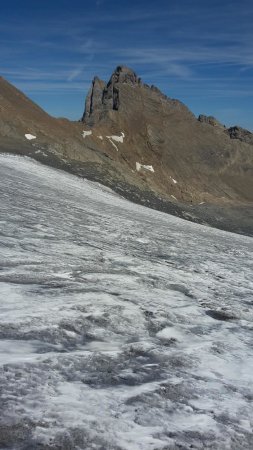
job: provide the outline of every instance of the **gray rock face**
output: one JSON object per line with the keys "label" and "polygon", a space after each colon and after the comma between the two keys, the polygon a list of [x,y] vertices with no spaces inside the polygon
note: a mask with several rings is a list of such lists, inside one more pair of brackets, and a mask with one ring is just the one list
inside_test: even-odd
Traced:
{"label": "gray rock face", "polygon": [[230,128],[225,132],[227,132],[231,139],[238,139],[243,142],[253,145],[253,133],[247,130],[237,126],[235,126]]}
{"label": "gray rock face", "polygon": [[103,93],[106,86],[105,82],[101,80],[97,77],[94,77],[91,87],[86,98],[85,107],[85,111],[82,120],[87,119],[85,120],[90,120],[92,116],[93,113],[99,114],[100,113],[102,109]]}
{"label": "gray rock face", "polygon": [[140,84],[141,84],[141,80],[136,74],[133,70],[125,66],[118,66],[112,75],[108,84],[108,87],[117,83],[126,83],[131,85]]}
{"label": "gray rock face", "polygon": [[[158,103],[165,102],[167,107],[173,110],[182,109],[194,118],[192,113],[178,100],[169,98],[153,85],[152,86],[142,83],[141,78],[131,69],[125,66],[117,66],[111,77],[107,84],[103,81],[96,77],[93,79],[91,87],[86,99],[85,106],[85,110],[82,119],[88,126],[93,126],[106,116],[109,111],[125,110],[125,112],[130,113],[130,109],[140,109],[143,103],[152,99],[151,102],[158,101]],[[133,102],[129,99],[133,97]],[[132,106],[134,102],[136,106]],[[140,89],[142,93],[140,96]]]}
{"label": "gray rock face", "polygon": [[103,93],[103,104],[105,109],[109,109],[118,110],[120,105],[120,99],[118,85],[125,84],[132,86],[141,84],[141,79],[137,77],[136,73],[132,70],[124,66],[118,66],[112,75]]}
{"label": "gray rock face", "polygon": [[113,73],[108,83],[107,84],[103,81],[96,77],[93,79],[91,87],[86,99],[85,106],[85,112],[81,120],[91,126],[98,122],[101,117],[102,117],[106,111],[114,110],[118,110],[120,105],[119,90],[117,86],[125,84],[130,86],[141,85],[141,80],[134,71],[124,66],[118,66]]}

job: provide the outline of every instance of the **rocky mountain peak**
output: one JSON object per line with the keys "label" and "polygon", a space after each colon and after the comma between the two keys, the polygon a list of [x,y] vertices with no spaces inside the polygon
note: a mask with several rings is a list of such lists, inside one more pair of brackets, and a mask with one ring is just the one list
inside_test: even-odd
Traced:
{"label": "rocky mountain peak", "polygon": [[167,110],[179,110],[188,116],[194,116],[185,105],[179,101],[168,97],[161,92],[157,87],[144,84],[134,71],[127,67],[123,66],[117,66],[107,83],[96,77],[93,80],[85,102],[85,110],[82,119],[87,125],[92,126],[96,125],[102,121],[110,121],[117,118],[111,111],[118,111],[126,115],[134,117],[137,111],[142,112],[145,103],[145,109],[150,111],[156,117],[163,113],[162,103],[166,103]]}
{"label": "rocky mountain peak", "polygon": [[85,109],[82,121],[87,123],[88,125],[92,126],[105,116],[108,111],[114,110],[118,110],[120,106],[120,96],[119,92],[122,86],[132,87],[137,86],[137,87],[142,85],[141,80],[133,70],[125,66],[117,66],[107,83],[99,79],[97,76],[93,78],[92,84],[85,101]]}
{"label": "rocky mountain peak", "polygon": [[133,70],[125,66],[117,66],[115,70],[112,75],[108,84],[108,88],[111,84],[122,83],[126,83],[132,85],[141,83],[141,80],[136,74]]}

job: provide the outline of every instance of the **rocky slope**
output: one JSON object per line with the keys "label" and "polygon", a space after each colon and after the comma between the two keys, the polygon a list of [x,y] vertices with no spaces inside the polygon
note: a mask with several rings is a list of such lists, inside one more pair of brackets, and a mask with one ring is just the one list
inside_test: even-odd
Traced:
{"label": "rocky slope", "polygon": [[51,117],[5,80],[0,77],[0,150],[28,155],[45,163],[59,167],[88,178],[99,181],[132,200],[194,220],[237,231],[246,232],[253,227],[251,203],[253,199],[253,134],[238,127],[227,129],[214,118],[202,115],[197,119],[186,106],[179,101],[167,97],[155,87],[146,85],[130,68],[118,66],[107,83],[95,76],[85,102],[85,110],[81,122],[71,122],[65,119],[56,119]]}

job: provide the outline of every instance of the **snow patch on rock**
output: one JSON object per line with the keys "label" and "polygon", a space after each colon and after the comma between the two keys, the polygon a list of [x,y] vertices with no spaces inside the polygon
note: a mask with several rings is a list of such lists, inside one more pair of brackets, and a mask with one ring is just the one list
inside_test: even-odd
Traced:
{"label": "snow patch on rock", "polygon": [[109,140],[111,140],[122,143],[124,142],[125,135],[124,132],[121,132],[121,135],[119,136],[116,135],[106,136]]}
{"label": "snow patch on rock", "polygon": [[177,180],[176,180],[172,177],[170,175],[170,178],[174,184],[177,184]]}
{"label": "snow patch on rock", "polygon": [[114,149],[115,147],[118,152],[118,147],[117,146],[112,140],[110,137],[106,136],[111,144],[114,146]]}
{"label": "snow patch on rock", "polygon": [[[123,133],[122,131],[120,136],[115,135],[107,136],[106,137],[109,141],[116,149],[118,152],[118,148],[117,146],[113,141],[121,143],[125,142],[124,141],[125,136],[124,131]],[[103,137],[101,136],[97,136],[101,139],[103,139]]]}
{"label": "snow patch on rock", "polygon": [[36,139],[36,136],[33,135],[28,133],[29,134],[25,134],[25,136],[27,140],[31,140]]}
{"label": "snow patch on rock", "polygon": [[82,137],[85,138],[87,136],[92,135],[92,131],[90,130],[86,131],[84,130],[82,134]]}
{"label": "snow patch on rock", "polygon": [[136,169],[138,172],[142,169],[148,171],[150,171],[154,173],[154,169],[152,165],[143,165],[137,162],[136,163]]}

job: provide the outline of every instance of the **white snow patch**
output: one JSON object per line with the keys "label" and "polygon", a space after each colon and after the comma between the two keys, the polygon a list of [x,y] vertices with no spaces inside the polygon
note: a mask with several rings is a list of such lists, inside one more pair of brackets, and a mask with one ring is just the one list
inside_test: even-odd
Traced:
{"label": "white snow patch", "polygon": [[84,130],[82,134],[82,137],[85,138],[87,136],[92,135],[92,131],[90,130],[86,131]]}
{"label": "white snow patch", "polygon": [[109,140],[111,139],[117,142],[122,143],[124,142],[124,139],[125,135],[122,131],[120,136],[115,135],[107,136],[106,136]]}
{"label": "white snow patch", "polygon": [[102,135],[98,135],[100,136],[96,136],[101,140],[103,140],[103,136]]}
{"label": "white snow patch", "polygon": [[177,182],[174,178],[170,176],[170,179],[174,182],[172,183],[177,184]]}
{"label": "white snow patch", "polygon": [[137,162],[136,163],[136,170],[139,171],[142,169],[145,170],[150,171],[154,173],[154,169],[152,165],[143,165]]}
{"label": "white snow patch", "polygon": [[122,132],[121,131],[121,136],[114,135],[110,136],[107,136],[107,137],[112,139],[113,140],[117,142],[123,143],[124,141],[125,134]]}
{"label": "white snow patch", "polygon": [[29,134],[25,134],[25,136],[27,140],[31,140],[36,139],[36,136],[33,135],[28,133]]}
{"label": "white snow patch", "polygon": [[172,198],[176,200],[178,199],[173,195],[171,195]]}
{"label": "white snow patch", "polygon": [[118,152],[118,148],[117,145],[112,141],[120,142],[118,143],[122,143],[124,142],[124,138],[125,136],[124,131],[123,133],[122,131],[120,136],[115,135],[107,136],[106,137],[110,142],[116,149]]}
{"label": "white snow patch", "polygon": [[114,149],[115,147],[118,152],[118,148],[116,144],[107,136],[105,136],[109,139],[110,143],[114,146]]}
{"label": "white snow patch", "polygon": [[205,204],[204,200],[203,202],[200,202],[199,205]]}

